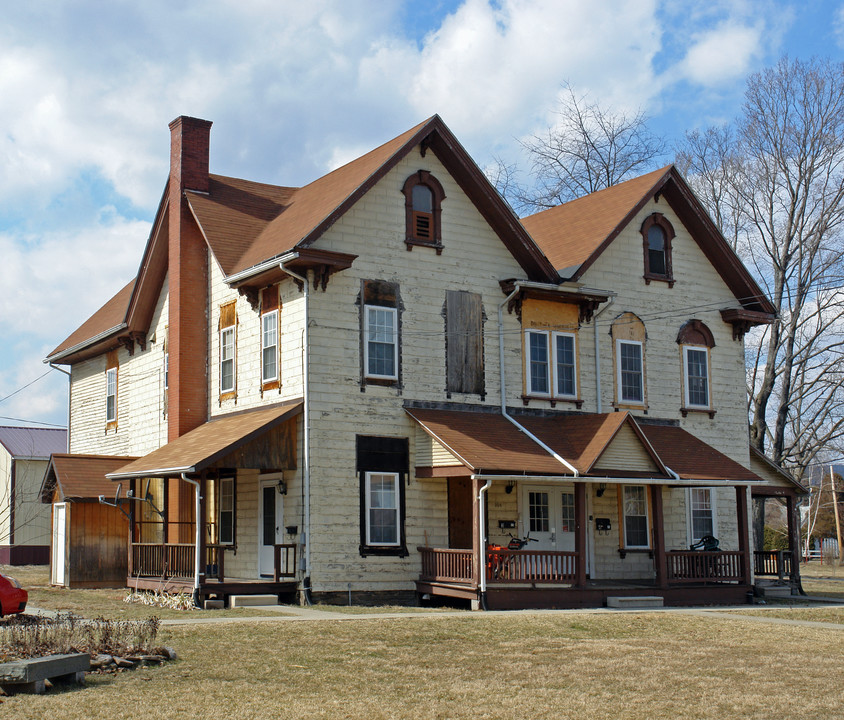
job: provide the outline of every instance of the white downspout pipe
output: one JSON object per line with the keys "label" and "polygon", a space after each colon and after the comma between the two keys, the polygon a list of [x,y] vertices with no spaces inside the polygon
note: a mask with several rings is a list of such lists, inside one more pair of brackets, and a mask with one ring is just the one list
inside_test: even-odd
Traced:
{"label": "white downspout pipe", "polygon": [[486,574],[485,559],[486,537],[484,532],[485,522],[485,496],[492,484],[492,479],[487,479],[485,485],[480,488],[478,499],[479,501],[479,533],[480,555],[479,560],[480,590],[482,603],[486,590]]}
{"label": "white downspout pipe", "polygon": [[298,258],[298,253],[293,256],[285,258],[279,265],[280,269],[287,274],[303,283],[304,303],[305,301],[302,357],[303,369],[303,457],[304,531],[303,535],[304,551],[304,573],[303,582],[305,599],[309,604],[310,590],[311,554],[310,549],[311,545],[310,472],[310,446],[309,357],[309,288],[307,270],[304,277],[286,267],[285,263]]}
{"label": "white downspout pipe", "polygon": [[521,288],[520,284],[516,282],[513,291],[498,305],[499,354],[500,374],[500,406],[501,414],[523,433],[540,446],[571,472],[574,477],[579,477],[579,473],[574,466],[524,427],[508,414],[506,408],[506,392],[504,358],[503,315],[503,308],[516,294]]}
{"label": "white downspout pipe", "polygon": [[199,482],[188,478],[186,473],[181,473],[181,479],[194,486],[195,490],[195,558],[194,581],[194,602],[198,607],[199,601],[199,597],[201,566],[202,559],[200,554],[201,538],[203,519],[201,516],[201,486]]}
{"label": "white downspout pipe", "polygon": [[71,440],[71,393],[72,385],[71,381],[72,377],[71,372],[64,370],[52,362],[48,364],[51,368],[67,375],[68,379],[68,400],[67,423],[67,431],[66,452],[70,454]]}
{"label": "white downspout pipe", "polygon": [[602,397],[601,374],[600,352],[599,345],[598,317],[606,311],[614,302],[615,295],[609,297],[607,304],[593,315],[594,343],[596,375],[596,413],[602,414]]}

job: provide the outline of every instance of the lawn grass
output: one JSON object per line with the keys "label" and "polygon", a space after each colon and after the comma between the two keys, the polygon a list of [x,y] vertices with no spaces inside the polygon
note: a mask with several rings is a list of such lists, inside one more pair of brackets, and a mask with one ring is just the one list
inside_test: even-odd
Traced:
{"label": "lawn grass", "polygon": [[826,622],[844,624],[844,607],[807,607],[800,604],[793,604],[783,601],[771,605],[764,609],[743,610],[735,611],[736,614],[815,622]]}
{"label": "lawn grass", "polygon": [[[181,659],[158,668],[90,679],[88,688],[5,698],[0,713],[5,717],[81,719],[148,717],[189,718],[205,717],[268,718],[299,716],[315,718],[507,718],[648,718],[652,720],[683,718],[801,718],[840,717],[840,678],[844,673],[844,655],[841,631],[664,613],[636,614],[526,614],[490,615],[475,613],[462,616],[414,617],[347,621],[277,622],[182,626],[163,629],[162,641],[175,647]],[[801,672],[799,668],[814,668],[823,657],[823,672]]]}

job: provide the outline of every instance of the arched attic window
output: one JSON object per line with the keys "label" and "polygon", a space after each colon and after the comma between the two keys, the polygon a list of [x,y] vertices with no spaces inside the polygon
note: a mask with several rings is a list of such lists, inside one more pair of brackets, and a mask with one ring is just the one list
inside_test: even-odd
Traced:
{"label": "arched attic window", "polygon": [[405,196],[406,220],[406,244],[408,250],[412,250],[413,246],[433,247],[438,254],[442,253],[441,217],[441,204],[445,197],[441,184],[429,171],[419,170],[405,180],[402,191]]}
{"label": "arched attic window", "polygon": [[648,284],[653,280],[668,282],[669,287],[673,287],[674,281],[672,269],[671,244],[675,234],[671,224],[661,213],[655,213],[645,218],[640,231],[643,238],[644,264],[644,278]]}

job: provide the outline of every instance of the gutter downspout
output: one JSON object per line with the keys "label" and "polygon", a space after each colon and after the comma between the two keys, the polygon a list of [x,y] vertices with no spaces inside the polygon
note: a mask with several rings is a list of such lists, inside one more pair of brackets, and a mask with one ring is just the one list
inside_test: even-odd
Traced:
{"label": "gutter downspout", "polygon": [[291,256],[283,258],[279,264],[279,268],[288,275],[302,282],[305,302],[302,356],[303,370],[303,442],[304,456],[303,460],[304,526],[304,568],[303,586],[305,601],[310,605],[310,576],[311,562],[310,545],[311,523],[310,500],[310,423],[309,390],[309,287],[306,270],[304,277],[285,267],[285,263],[298,258],[298,252]]}
{"label": "gutter downspout", "polygon": [[602,395],[601,378],[600,355],[599,345],[598,318],[604,312],[614,303],[615,296],[611,295],[606,305],[593,315],[594,342],[596,375],[596,413],[602,414]]}
{"label": "gutter downspout", "polygon": [[[486,539],[484,531],[485,523],[485,495],[492,484],[492,479],[487,479],[485,485],[481,487],[478,496],[479,506],[479,517],[480,551],[479,556],[480,594],[481,603],[485,610],[486,601],[485,597],[486,589],[486,578],[485,555]],[[472,476],[473,480],[477,476]]]}
{"label": "gutter downspout", "polygon": [[500,413],[518,429],[546,451],[570,471],[575,478],[580,476],[578,470],[569,462],[525,428],[507,413],[506,406],[506,393],[504,359],[503,314],[503,308],[516,294],[521,288],[520,282],[516,282],[513,291],[498,305],[499,354],[500,376]]}
{"label": "gutter downspout", "polygon": [[199,597],[201,566],[200,548],[201,542],[202,525],[201,510],[201,487],[199,481],[193,480],[187,477],[187,473],[182,472],[181,479],[187,482],[195,487],[195,559],[194,582],[193,598],[195,606],[199,607]]}
{"label": "gutter downspout", "polygon": [[71,373],[59,367],[51,361],[49,367],[67,375],[68,379],[68,400],[67,423],[67,432],[66,451],[70,454],[71,436]]}

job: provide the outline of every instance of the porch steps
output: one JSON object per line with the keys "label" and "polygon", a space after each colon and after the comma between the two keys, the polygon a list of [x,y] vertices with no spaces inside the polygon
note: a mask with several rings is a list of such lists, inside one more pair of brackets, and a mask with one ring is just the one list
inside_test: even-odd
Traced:
{"label": "porch steps", "polygon": [[765,598],[788,598],[792,596],[792,590],[790,586],[786,585],[766,585],[758,584],[755,588],[756,595]]}
{"label": "porch steps", "polygon": [[272,605],[273,606],[278,605],[278,596],[270,594],[256,594],[252,595],[231,595],[229,599],[229,606],[232,608],[241,607],[264,606]]}
{"label": "porch steps", "polygon": [[608,608],[624,609],[639,608],[650,608],[663,607],[664,604],[663,597],[659,596],[608,596],[606,599],[606,604]]}

